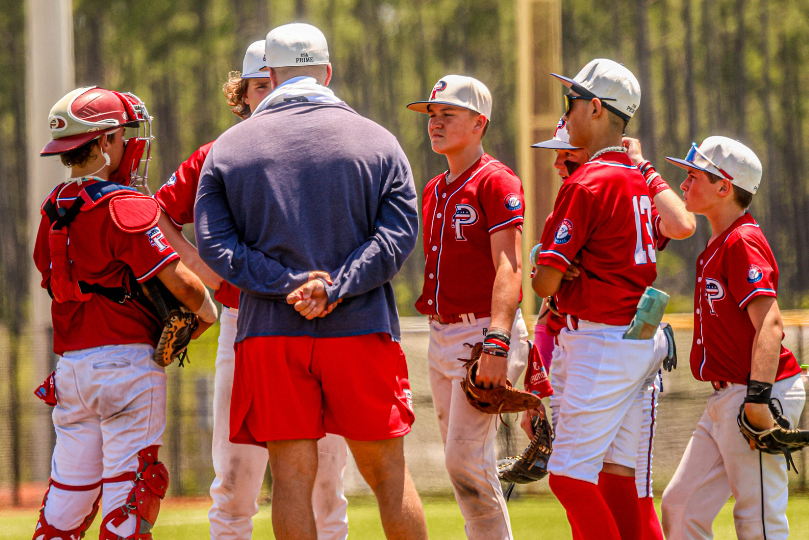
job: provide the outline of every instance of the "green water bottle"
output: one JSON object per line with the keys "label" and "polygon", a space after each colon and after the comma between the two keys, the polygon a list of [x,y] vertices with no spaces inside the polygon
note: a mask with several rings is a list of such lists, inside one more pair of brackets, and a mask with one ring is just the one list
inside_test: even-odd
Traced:
{"label": "green water bottle", "polygon": [[662,319],[669,297],[667,294],[652,287],[647,287],[640,299],[638,305],[637,312],[623,338],[625,339],[644,340],[651,339],[657,330]]}

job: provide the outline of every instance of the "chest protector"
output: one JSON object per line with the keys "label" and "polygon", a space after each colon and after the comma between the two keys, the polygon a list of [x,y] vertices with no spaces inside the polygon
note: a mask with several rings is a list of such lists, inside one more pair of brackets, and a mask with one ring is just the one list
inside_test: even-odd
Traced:
{"label": "chest protector", "polygon": [[159,204],[152,198],[139,193],[136,189],[112,182],[96,181],[81,189],[72,205],[67,208],[58,208],[57,200],[66,184],[55,189],[42,205],[41,213],[50,219],[50,227],[48,240],[51,260],[51,276],[48,290],[55,302],[87,301],[96,293],[121,304],[131,298],[138,300],[142,294],[140,287],[128,287],[126,276],[121,287],[107,287],[78,280],[74,274],[73,262],[68,258],[69,226],[79,213],[90,211],[98,207],[102,202],[109,201],[108,209],[114,224],[123,231],[129,233],[139,233],[147,231],[156,225],[160,215]]}

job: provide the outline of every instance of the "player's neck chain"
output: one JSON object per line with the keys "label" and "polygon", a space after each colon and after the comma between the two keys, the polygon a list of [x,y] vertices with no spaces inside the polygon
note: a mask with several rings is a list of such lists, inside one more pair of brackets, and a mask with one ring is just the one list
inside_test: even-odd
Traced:
{"label": "player's neck chain", "polygon": [[593,155],[590,159],[590,161],[594,160],[603,154],[609,152],[627,152],[627,149],[622,146],[610,146],[612,147],[607,147],[599,151]]}

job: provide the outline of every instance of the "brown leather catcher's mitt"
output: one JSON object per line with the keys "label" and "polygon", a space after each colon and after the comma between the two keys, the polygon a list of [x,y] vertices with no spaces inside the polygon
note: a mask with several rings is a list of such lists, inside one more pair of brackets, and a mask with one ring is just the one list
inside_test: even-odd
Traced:
{"label": "brown leather catcher's mitt", "polygon": [[501,481],[513,483],[525,484],[540,480],[548,474],[547,466],[552,450],[553,431],[550,423],[547,418],[545,408],[541,405],[539,409],[539,413],[532,421],[534,436],[529,445],[520,456],[508,457],[497,461],[498,476]]}
{"label": "brown leather catcher's mitt", "polygon": [[191,340],[192,333],[196,330],[198,323],[196,315],[184,308],[159,279],[153,278],[142,284],[144,292],[155,307],[158,316],[163,325],[162,332],[154,353],[153,359],[158,365],[165,367],[169,365],[178,357],[181,368],[187,356],[187,347]]}
{"label": "brown leather catcher's mitt", "polygon": [[509,380],[505,387],[497,387],[489,389],[484,389],[476,386],[475,382],[479,361],[482,354],[483,343],[478,343],[472,346],[472,352],[470,360],[458,359],[466,362],[467,376],[460,383],[471,406],[482,412],[490,414],[513,413],[533,409],[539,409],[542,405],[541,399],[537,395],[514,388]]}

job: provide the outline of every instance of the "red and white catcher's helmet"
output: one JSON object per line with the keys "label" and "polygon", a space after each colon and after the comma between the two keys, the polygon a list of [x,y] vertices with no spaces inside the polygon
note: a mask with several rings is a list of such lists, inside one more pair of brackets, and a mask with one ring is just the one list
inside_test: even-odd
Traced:
{"label": "red and white catcher's helmet", "polygon": [[41,151],[42,156],[58,155],[75,149],[107,132],[125,127],[126,149],[118,169],[109,179],[127,185],[146,185],[152,138],[151,131],[151,118],[143,102],[132,93],[121,93],[96,87],[83,87],[70,92],[58,101],[52,108],[48,119],[52,140]]}

